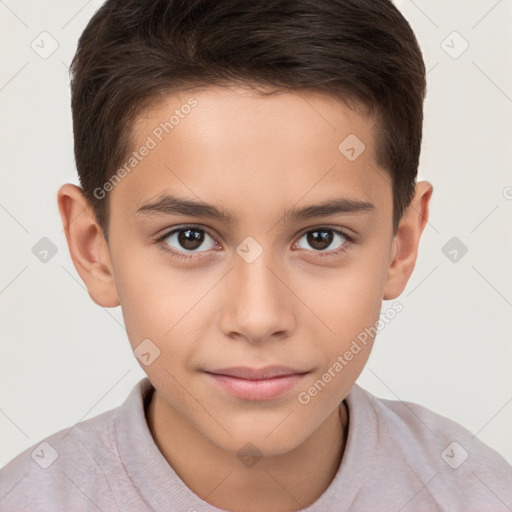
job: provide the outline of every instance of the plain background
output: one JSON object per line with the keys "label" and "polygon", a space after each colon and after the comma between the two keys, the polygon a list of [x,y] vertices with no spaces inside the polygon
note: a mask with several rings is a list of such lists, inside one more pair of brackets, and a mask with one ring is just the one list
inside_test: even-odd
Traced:
{"label": "plain background", "polygon": [[[425,107],[424,140],[419,175],[434,185],[430,222],[423,234],[416,268],[400,300],[404,309],[379,335],[372,355],[358,383],[379,397],[416,402],[461,424],[512,462],[512,374],[511,370],[512,308],[512,199],[511,151],[512,141],[512,0],[416,0],[400,0],[397,4],[418,37],[428,72],[428,91]],[[105,310],[92,302],[70,258],[56,203],[57,189],[65,182],[78,183],[74,163],[68,68],[80,33],[102,2],[98,0],[1,1],[0,6],[0,35],[3,53],[0,74],[1,183],[0,218],[2,229],[0,293],[1,326],[0,465],[48,435],[122,404],[136,382],[145,376],[130,348],[119,307]],[[45,30],[59,44],[55,52],[45,60],[30,47]],[[57,253],[44,264],[31,250],[45,236],[57,247]],[[383,311],[392,304],[384,301]],[[51,48],[48,38],[44,48]]]}

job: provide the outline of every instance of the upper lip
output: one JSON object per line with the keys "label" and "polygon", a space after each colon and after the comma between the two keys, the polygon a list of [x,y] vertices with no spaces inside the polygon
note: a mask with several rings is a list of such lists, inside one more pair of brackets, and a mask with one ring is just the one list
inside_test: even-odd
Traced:
{"label": "upper lip", "polygon": [[308,371],[294,369],[289,367],[273,365],[257,369],[248,367],[237,367],[225,368],[206,372],[213,374],[230,376],[250,380],[260,380],[283,376],[295,374],[301,374],[308,373]]}

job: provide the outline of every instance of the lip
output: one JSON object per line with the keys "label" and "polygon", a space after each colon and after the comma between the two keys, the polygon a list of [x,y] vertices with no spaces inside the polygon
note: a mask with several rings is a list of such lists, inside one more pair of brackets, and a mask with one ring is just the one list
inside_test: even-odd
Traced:
{"label": "lip", "polygon": [[205,372],[214,382],[230,394],[243,399],[254,401],[270,400],[284,394],[294,388],[303,378],[309,372],[281,366],[269,366],[261,369],[256,369],[245,367],[239,367],[220,369],[213,372]]}
{"label": "lip", "polygon": [[229,377],[236,377],[240,379],[254,380],[271,379],[275,377],[283,377],[289,375],[296,375],[309,372],[306,370],[299,370],[285,366],[270,365],[263,368],[251,368],[248,366],[235,366],[231,368],[222,368],[219,370],[208,371],[207,373],[211,373],[217,375],[225,375]]}

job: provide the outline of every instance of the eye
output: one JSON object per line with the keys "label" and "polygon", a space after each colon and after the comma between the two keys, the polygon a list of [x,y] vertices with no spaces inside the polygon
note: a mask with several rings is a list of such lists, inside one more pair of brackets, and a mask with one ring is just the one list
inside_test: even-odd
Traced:
{"label": "eye", "polygon": [[[162,249],[170,253],[174,257],[185,259],[193,259],[195,253],[203,254],[214,248],[219,244],[203,229],[197,226],[180,226],[167,232],[156,240],[156,243],[161,243]],[[308,230],[303,234],[297,243],[299,249],[314,253],[314,256],[322,258],[331,257],[335,257],[346,251],[349,245],[353,242],[352,238],[340,230],[325,226]],[[313,251],[301,246],[300,242],[304,237],[307,244],[314,249]],[[334,242],[334,249],[327,250]],[[204,250],[199,250],[202,246]],[[205,239],[207,242],[205,248]]]}
{"label": "eye", "polygon": [[[304,233],[297,243],[300,249],[308,249],[308,247],[300,247],[300,240],[305,238],[306,244],[313,248],[315,252],[319,253],[318,256],[323,257],[327,257],[336,256],[345,251],[352,240],[350,237],[340,230],[328,227],[319,227]],[[335,247],[332,250],[327,250],[334,242]]]}
{"label": "eye", "polygon": [[[156,242],[166,242],[163,246],[165,250],[169,251],[177,257],[186,258],[190,258],[194,257],[186,254],[187,252],[196,253],[202,253],[207,251],[216,246],[216,243],[210,235],[205,230],[195,226],[181,226],[170,231],[161,236]],[[204,241],[210,239],[210,241],[204,248]],[[202,245],[205,250],[199,250]]]}

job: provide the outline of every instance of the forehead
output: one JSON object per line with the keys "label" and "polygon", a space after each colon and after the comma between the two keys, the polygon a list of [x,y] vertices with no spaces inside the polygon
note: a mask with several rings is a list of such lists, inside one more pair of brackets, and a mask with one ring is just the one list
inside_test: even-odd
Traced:
{"label": "forehead", "polygon": [[133,215],[141,205],[164,193],[217,204],[230,211],[237,210],[242,215],[265,211],[271,214],[273,206],[281,212],[283,204],[291,206],[302,200],[308,204],[332,194],[374,203],[382,209],[391,201],[391,181],[387,172],[376,164],[373,119],[358,110],[349,109],[343,102],[325,94],[312,92],[280,92],[265,96],[248,88],[214,86],[205,89],[172,94],[155,104],[136,120],[133,127],[134,152],[123,177],[111,192],[112,209],[121,208],[124,214]]}

